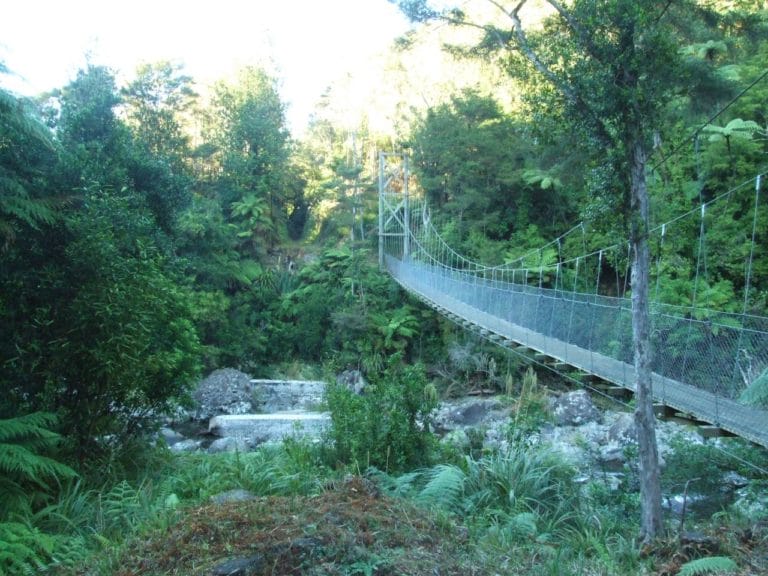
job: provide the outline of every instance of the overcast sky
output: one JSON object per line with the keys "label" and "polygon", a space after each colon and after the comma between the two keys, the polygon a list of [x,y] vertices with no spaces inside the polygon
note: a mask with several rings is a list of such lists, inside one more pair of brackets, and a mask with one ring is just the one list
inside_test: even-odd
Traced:
{"label": "overcast sky", "polygon": [[269,66],[279,78],[284,101],[288,104],[289,124],[300,131],[318,97],[335,78],[386,48],[409,26],[395,7],[385,0],[220,0],[216,2],[193,0],[137,0],[118,2],[110,0],[24,0],[5,3],[0,20],[0,59],[17,77],[2,80],[5,87],[30,95],[65,85],[86,62],[86,53],[95,64],[106,64],[125,76],[131,77],[137,63],[167,60],[184,63],[186,72],[202,82],[225,77],[238,67],[249,63]]}

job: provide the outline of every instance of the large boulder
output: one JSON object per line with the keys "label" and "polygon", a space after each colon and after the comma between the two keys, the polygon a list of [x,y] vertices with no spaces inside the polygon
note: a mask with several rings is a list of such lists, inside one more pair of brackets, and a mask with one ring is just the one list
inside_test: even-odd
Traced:
{"label": "large boulder", "polygon": [[216,370],[198,384],[192,395],[195,402],[194,419],[202,421],[208,420],[217,415],[232,415],[247,414],[253,412],[254,391],[250,376],[235,369],[227,368]]}
{"label": "large boulder", "polygon": [[579,426],[591,422],[600,422],[602,419],[602,414],[594,404],[586,391],[582,390],[570,392],[552,400],[552,412],[554,416],[556,424],[562,426]]}
{"label": "large boulder", "polygon": [[367,385],[367,383],[362,373],[358,370],[349,369],[342,372],[336,377],[337,384],[344,386],[358,395],[363,393]]}
{"label": "large boulder", "polygon": [[211,454],[221,453],[242,452],[248,452],[250,448],[249,444],[246,439],[240,438],[225,437],[223,438],[218,438],[209,445],[207,452]]}
{"label": "large boulder", "polygon": [[480,426],[487,428],[497,421],[507,421],[510,413],[509,409],[504,407],[499,400],[493,398],[485,399],[468,398],[464,399],[446,401],[442,402],[433,419],[435,430],[440,433]]}

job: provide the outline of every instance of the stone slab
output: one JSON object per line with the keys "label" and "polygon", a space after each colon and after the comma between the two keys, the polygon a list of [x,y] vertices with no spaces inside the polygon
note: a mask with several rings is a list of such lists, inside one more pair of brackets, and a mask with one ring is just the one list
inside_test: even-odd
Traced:
{"label": "stone slab", "polygon": [[256,398],[256,406],[260,412],[269,413],[302,410],[316,410],[324,401],[325,382],[317,381],[281,380],[252,379],[250,382]]}
{"label": "stone slab", "polygon": [[294,412],[290,413],[268,414],[222,415],[211,418],[209,422],[209,433],[221,437],[227,437],[244,440],[253,446],[266,442],[280,441],[288,437],[302,437],[319,438],[330,425],[330,414],[315,412]]}

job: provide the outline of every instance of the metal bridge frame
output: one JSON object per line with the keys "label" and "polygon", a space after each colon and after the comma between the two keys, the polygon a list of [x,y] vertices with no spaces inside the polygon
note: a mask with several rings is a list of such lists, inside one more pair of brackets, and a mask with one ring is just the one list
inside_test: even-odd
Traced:
{"label": "metal bridge frame", "polygon": [[[384,240],[386,236],[403,237],[403,255],[406,260],[410,253],[410,217],[409,194],[409,170],[408,155],[404,153],[387,153],[381,152],[379,156],[379,208],[378,221],[379,238],[378,251],[380,268],[384,269]],[[396,220],[400,226],[402,233],[386,233],[385,230],[392,220]],[[400,199],[394,206],[387,197],[389,195],[400,194]]]}
{"label": "metal bridge frame", "polygon": [[[437,273],[434,266],[425,266],[412,261],[410,241],[411,209],[408,187],[408,157],[404,154],[381,153],[379,161],[379,264],[407,291],[451,320],[503,347],[529,351],[550,359],[553,365],[572,366],[584,374],[609,384],[612,390],[619,388],[634,393],[634,365],[553,338],[512,323],[454,298],[430,285],[429,278]],[[681,418],[702,427],[702,436],[733,434],[768,448],[768,411],[741,404],[734,401],[654,373],[654,396],[659,403],[657,416]],[[388,237],[402,238],[402,258],[385,253],[385,242]]]}

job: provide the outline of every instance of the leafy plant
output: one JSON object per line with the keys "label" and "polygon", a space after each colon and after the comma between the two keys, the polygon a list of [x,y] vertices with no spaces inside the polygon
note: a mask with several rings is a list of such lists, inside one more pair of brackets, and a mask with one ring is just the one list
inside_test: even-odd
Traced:
{"label": "leafy plant", "polygon": [[424,464],[429,460],[434,439],[429,427],[430,415],[437,405],[436,395],[429,389],[423,367],[402,365],[400,355],[396,354],[391,359],[384,373],[380,375],[370,375],[370,382],[363,395],[358,395],[344,386],[336,384],[329,385],[326,390],[326,399],[331,415],[332,425],[330,435],[338,460],[365,468],[372,466],[385,470],[402,470]]}
{"label": "leafy plant", "polygon": [[730,558],[721,556],[710,556],[712,557],[701,558],[690,561],[682,565],[678,574],[680,576],[697,576],[707,574],[720,574],[728,572],[732,572],[738,570],[737,564]]}
{"label": "leafy plant", "polygon": [[0,518],[7,517],[8,513],[29,507],[30,487],[33,491],[44,491],[48,488],[46,482],[50,480],[71,478],[76,475],[75,471],[58,461],[42,454],[58,445],[61,437],[49,429],[57,423],[55,415],[48,413],[35,413],[11,419],[0,420],[0,511]]}
{"label": "leafy plant", "polygon": [[510,434],[514,437],[520,437],[539,429],[541,425],[551,419],[546,389],[539,385],[536,373],[530,365],[524,373],[518,397],[514,405],[514,415],[510,423]]}
{"label": "leafy plant", "polygon": [[767,369],[743,391],[739,397],[739,401],[745,404],[763,407],[768,407],[768,369]]}
{"label": "leafy plant", "polygon": [[0,522],[0,573],[9,575],[34,575],[47,566],[56,547],[56,539],[26,524],[18,522]]}

